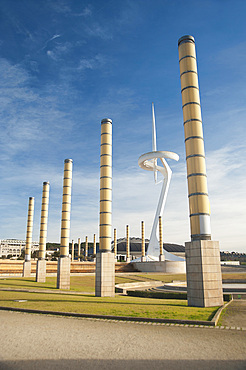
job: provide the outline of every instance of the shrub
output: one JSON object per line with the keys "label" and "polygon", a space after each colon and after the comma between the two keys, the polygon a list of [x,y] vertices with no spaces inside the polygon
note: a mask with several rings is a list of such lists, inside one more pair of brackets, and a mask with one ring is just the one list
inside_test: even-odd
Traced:
{"label": "shrub", "polygon": [[187,293],[183,292],[166,292],[148,291],[142,291],[136,290],[138,291],[128,290],[127,293],[127,295],[131,296],[149,298],[168,299],[179,299],[186,300],[187,298]]}

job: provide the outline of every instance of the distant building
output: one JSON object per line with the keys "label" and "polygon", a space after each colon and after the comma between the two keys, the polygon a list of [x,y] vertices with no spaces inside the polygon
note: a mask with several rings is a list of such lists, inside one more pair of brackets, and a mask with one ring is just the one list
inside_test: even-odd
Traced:
{"label": "distant building", "polygon": [[[131,259],[135,259],[136,258],[141,257],[142,252],[141,251],[141,246],[142,240],[139,238],[131,237],[130,240],[130,251]],[[167,243],[163,243],[163,248],[167,251],[183,258],[185,258],[185,248],[183,245]],[[117,240],[117,259],[123,261],[127,260],[126,259],[126,238],[121,238]],[[145,238],[145,250],[147,254],[147,251],[149,240]],[[112,241],[112,252],[114,252],[114,245]]]}
{"label": "distant building", "polygon": [[[18,257],[20,256],[22,251],[25,250],[26,241],[25,240],[11,239],[7,239],[3,240],[0,240],[0,257],[8,257],[6,256],[11,255],[14,257]],[[39,243],[37,242],[32,242],[31,251],[32,252],[33,252],[39,249]]]}

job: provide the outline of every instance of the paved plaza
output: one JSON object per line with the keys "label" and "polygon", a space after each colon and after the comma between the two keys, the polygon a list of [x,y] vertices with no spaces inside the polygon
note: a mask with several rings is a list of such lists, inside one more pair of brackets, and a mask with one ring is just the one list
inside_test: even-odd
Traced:
{"label": "paved plaza", "polygon": [[0,353],[0,369],[7,370],[24,370],[46,369],[50,370],[77,369],[173,369],[246,369],[246,331],[229,329],[189,327],[181,326],[170,326],[153,324],[70,318],[2,311],[0,315],[0,328],[2,337]]}

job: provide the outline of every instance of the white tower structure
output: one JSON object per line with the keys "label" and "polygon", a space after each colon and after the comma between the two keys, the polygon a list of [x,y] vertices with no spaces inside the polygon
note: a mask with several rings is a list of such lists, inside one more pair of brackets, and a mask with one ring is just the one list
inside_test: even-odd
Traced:
{"label": "white tower structure", "polygon": [[[159,243],[159,230],[158,226],[159,220],[159,216],[162,216],[164,209],[168,191],[171,179],[172,172],[168,164],[165,159],[172,159],[178,162],[179,157],[176,153],[167,151],[157,151],[156,138],[155,115],[154,109],[154,105],[152,102],[152,152],[145,153],[139,157],[138,162],[139,165],[142,169],[154,172],[154,180],[157,185],[157,178],[158,170],[163,176],[163,182],[161,191],[151,232],[149,244],[147,252],[146,260],[159,260],[159,254],[160,250]],[[170,253],[163,249],[163,253],[166,260],[177,261],[183,261],[183,259]],[[158,158],[162,165],[157,164]]]}

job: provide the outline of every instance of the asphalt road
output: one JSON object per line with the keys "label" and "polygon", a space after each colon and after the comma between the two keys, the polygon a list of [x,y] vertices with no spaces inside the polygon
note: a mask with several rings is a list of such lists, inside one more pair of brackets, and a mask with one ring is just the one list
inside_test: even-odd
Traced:
{"label": "asphalt road", "polygon": [[246,369],[246,331],[231,330],[211,328],[172,327],[168,326],[133,323],[58,317],[2,311],[0,315],[0,331],[1,335],[0,354],[0,369],[7,370],[14,369],[33,370],[40,369],[44,370],[83,369],[142,369],[230,369]]}

